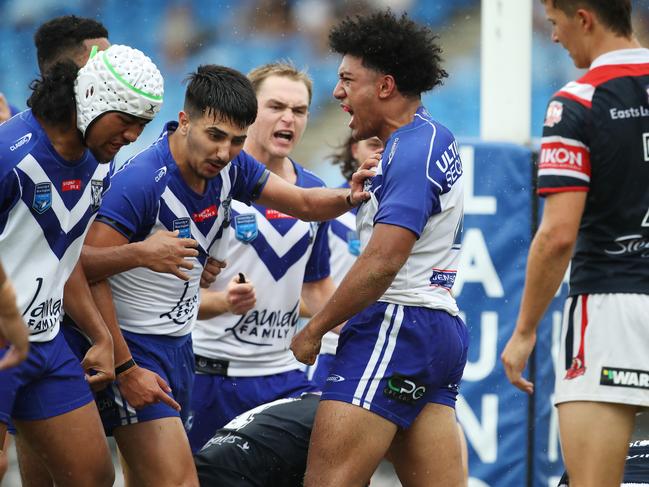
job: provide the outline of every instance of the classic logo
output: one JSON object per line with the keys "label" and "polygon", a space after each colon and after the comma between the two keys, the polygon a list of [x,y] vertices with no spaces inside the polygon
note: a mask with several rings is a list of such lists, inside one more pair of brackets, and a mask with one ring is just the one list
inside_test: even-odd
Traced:
{"label": "classic logo", "polygon": [[167,168],[166,166],[161,168],[156,172],[156,174],[154,178],[155,182],[159,182],[166,174],[167,172]]}
{"label": "classic logo", "polygon": [[9,147],[12,152],[24,145],[30,141],[32,136],[32,133],[28,133],[18,139]]}
{"label": "classic logo", "polygon": [[327,377],[326,382],[340,382],[345,381],[345,378],[339,375],[335,374],[332,374]]}
{"label": "classic logo", "polygon": [[91,180],[91,207],[93,211],[97,211],[101,205],[104,186],[102,180]]}
{"label": "classic logo", "polygon": [[50,208],[52,203],[52,191],[50,182],[45,182],[36,184],[34,194],[32,209],[38,213],[38,214],[42,214]]}
{"label": "classic logo", "polygon": [[209,219],[217,216],[217,205],[212,205],[196,213],[192,213],[192,221],[199,223]]}
{"label": "classic logo", "polygon": [[390,378],[389,378],[386,386],[383,391],[384,395],[391,399],[406,403],[411,404],[418,400],[426,393],[426,386],[416,384],[414,379],[395,374]]}
{"label": "classic logo", "polygon": [[633,369],[612,368],[607,366],[601,368],[600,385],[623,387],[642,389],[649,389],[649,371]]}
{"label": "classic logo", "polygon": [[75,180],[66,180],[62,181],[62,186],[61,188],[62,192],[73,191],[77,191],[81,190],[81,180],[77,179]]}
{"label": "classic logo", "polygon": [[242,214],[235,216],[235,235],[238,240],[244,243],[249,243],[255,240],[258,235],[258,226],[255,214]]}
{"label": "classic logo", "polygon": [[548,106],[544,123],[544,126],[549,127],[553,127],[560,122],[562,118],[563,106],[562,102],[556,101],[552,101]]}
{"label": "classic logo", "polygon": [[397,148],[398,142],[399,144],[399,137],[396,137],[392,144],[389,154],[387,164],[390,165],[391,163]]}
{"label": "classic logo", "polygon": [[179,219],[175,219],[172,224],[172,231],[179,230],[178,238],[191,238],[190,218],[181,218]]}

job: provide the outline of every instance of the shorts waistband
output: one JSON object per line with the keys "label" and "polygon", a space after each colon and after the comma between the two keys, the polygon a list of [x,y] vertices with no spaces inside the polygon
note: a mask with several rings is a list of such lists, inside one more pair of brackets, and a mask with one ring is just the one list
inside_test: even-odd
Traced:
{"label": "shorts waistband", "polygon": [[229,360],[214,359],[195,355],[195,366],[196,372],[212,375],[228,376]]}

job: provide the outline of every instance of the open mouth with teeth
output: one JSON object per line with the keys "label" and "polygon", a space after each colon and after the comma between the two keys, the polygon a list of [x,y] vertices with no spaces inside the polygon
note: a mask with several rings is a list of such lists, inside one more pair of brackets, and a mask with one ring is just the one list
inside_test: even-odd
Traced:
{"label": "open mouth with teeth", "polygon": [[351,107],[347,105],[341,104],[341,108],[346,112],[350,114],[351,117],[348,126],[352,127],[351,126],[351,125],[354,119],[354,112],[351,108]]}
{"label": "open mouth with teeth", "polygon": [[294,135],[293,132],[285,130],[281,130],[273,133],[273,137],[279,139],[284,140],[288,142],[290,142],[294,139]]}

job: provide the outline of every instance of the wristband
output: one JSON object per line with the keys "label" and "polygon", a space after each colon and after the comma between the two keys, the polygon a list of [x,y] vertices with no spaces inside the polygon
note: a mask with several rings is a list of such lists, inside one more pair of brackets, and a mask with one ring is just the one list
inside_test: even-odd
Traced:
{"label": "wristband", "polygon": [[352,201],[351,196],[351,191],[346,197],[345,199],[349,207],[352,208],[355,206]]}
{"label": "wristband", "polygon": [[115,375],[117,376],[136,366],[137,365],[133,359],[134,358],[130,358],[130,359],[115,368]]}

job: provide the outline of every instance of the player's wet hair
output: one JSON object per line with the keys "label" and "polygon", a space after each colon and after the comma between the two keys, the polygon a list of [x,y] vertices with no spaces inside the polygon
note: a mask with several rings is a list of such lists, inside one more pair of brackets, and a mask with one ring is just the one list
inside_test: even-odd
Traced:
{"label": "player's wet hair", "polygon": [[190,74],[187,78],[188,84],[185,97],[184,110],[192,117],[199,118],[206,114],[229,122],[241,128],[246,128],[255,121],[257,113],[257,100],[255,92],[251,83],[246,76],[236,70],[227,67],[215,65],[200,65],[196,72]]}
{"label": "player's wet hair", "polygon": [[631,0],[540,0],[544,4],[550,4],[551,6],[560,10],[571,18],[580,7],[595,12],[600,21],[613,32],[619,36],[630,38],[632,35],[632,25],[631,21],[632,5]]}
{"label": "player's wet hair", "polygon": [[398,19],[391,10],[387,9],[365,16],[347,17],[331,30],[329,37],[330,48],[335,52],[343,55],[347,54],[360,58],[364,66],[394,77],[398,91],[407,96],[417,96],[442,83],[443,79],[448,76],[446,72],[441,66],[441,49],[436,42],[437,38],[430,29],[415,23],[404,14]]}
{"label": "player's wet hair", "polygon": [[74,122],[74,116],[76,112],[76,106],[74,86],[77,75],[79,69],[72,60],[64,60],[53,65],[37,79],[31,82],[30,87],[32,91],[26,105],[31,108],[34,115],[49,124],[63,127],[67,127]]}
{"label": "player's wet hair", "polygon": [[67,15],[54,18],[46,22],[39,27],[34,36],[34,41],[37,51],[37,58],[39,67],[42,72],[50,68],[53,64],[66,58],[72,58],[84,49],[83,42],[88,39],[108,38],[108,30],[99,22],[92,19],[71,15]]}

